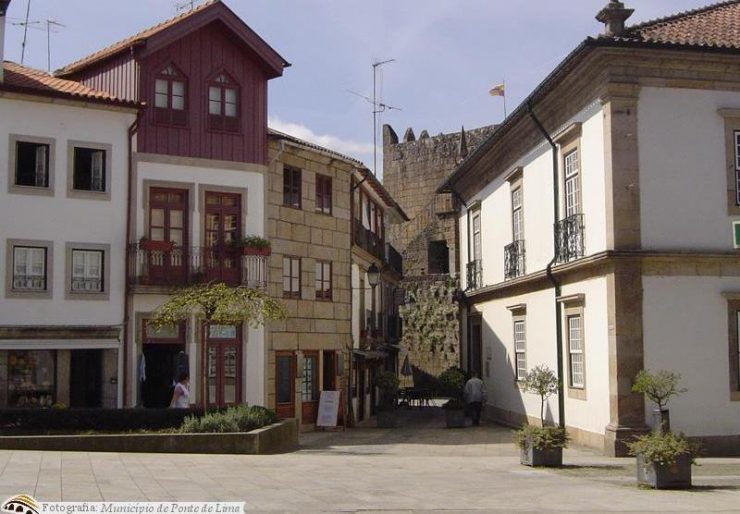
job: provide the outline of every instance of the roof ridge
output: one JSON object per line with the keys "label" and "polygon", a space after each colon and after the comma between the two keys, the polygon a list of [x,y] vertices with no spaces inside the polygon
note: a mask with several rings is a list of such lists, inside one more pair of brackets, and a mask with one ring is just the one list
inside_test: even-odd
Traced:
{"label": "roof ridge", "polygon": [[627,27],[626,32],[631,32],[641,30],[651,26],[656,26],[678,20],[679,19],[700,14],[730,5],[740,3],[740,0],[724,0],[722,1],[696,8],[649,20]]}
{"label": "roof ridge", "polygon": [[[213,5],[221,2],[221,0],[208,0],[191,10],[174,16],[149,27],[138,31],[134,34],[114,42],[92,53],[82,57],[71,63],[55,71],[54,75],[68,73],[73,70],[79,65],[83,63],[88,62],[98,56],[118,47],[122,47],[127,42],[134,42],[144,37],[148,37],[162,29],[175,23],[186,19],[195,14],[200,12]],[[147,36],[143,35],[150,34]]]}

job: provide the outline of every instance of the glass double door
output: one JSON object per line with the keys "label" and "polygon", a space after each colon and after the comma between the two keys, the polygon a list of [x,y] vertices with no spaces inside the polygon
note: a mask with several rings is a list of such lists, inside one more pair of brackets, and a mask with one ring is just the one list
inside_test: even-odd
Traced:
{"label": "glass double door", "polygon": [[152,242],[147,252],[148,262],[151,279],[153,284],[180,284],[187,280],[189,251],[187,218],[188,210],[188,191],[184,190],[152,187],[150,191],[149,220],[148,237]]}
{"label": "glass double door", "polygon": [[241,279],[241,253],[235,244],[241,237],[241,195],[232,193],[207,192],[205,199],[205,244],[204,253],[205,275],[209,281],[221,281],[231,284],[238,284]]}
{"label": "glass double door", "polygon": [[208,339],[206,353],[206,381],[207,405],[213,407],[223,407],[241,403],[242,397],[241,390],[242,376],[241,347],[242,343],[240,335],[241,327],[235,326],[227,326],[213,325],[208,327]]}

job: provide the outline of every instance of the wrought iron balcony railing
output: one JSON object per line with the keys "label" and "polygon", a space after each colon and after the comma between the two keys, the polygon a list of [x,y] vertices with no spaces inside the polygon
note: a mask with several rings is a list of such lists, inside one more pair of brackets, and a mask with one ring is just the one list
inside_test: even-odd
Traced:
{"label": "wrought iron balcony railing", "polygon": [[556,246],[556,258],[557,262],[568,262],[584,256],[585,252],[585,246],[584,239],[585,231],[584,227],[583,214],[574,214],[563,219],[555,224]]}
{"label": "wrought iron balcony railing", "polygon": [[504,273],[505,279],[510,279],[525,275],[525,247],[524,240],[517,240],[504,247]]}
{"label": "wrought iron balcony railing", "polygon": [[469,290],[476,289],[482,287],[482,260],[474,260],[467,263],[467,289]]}
{"label": "wrought iron balcony railing", "polygon": [[366,228],[363,225],[359,220],[354,220],[353,235],[354,239],[354,243],[372,255],[382,260],[385,260],[385,247],[381,238],[377,234]]}
{"label": "wrought iron balcony railing", "polygon": [[158,250],[145,248],[140,245],[134,244],[129,246],[128,276],[129,284],[140,286],[154,286],[177,287],[209,282],[223,282],[230,286],[244,286],[254,288],[266,288],[269,255],[243,255],[242,248],[222,247],[174,247],[169,250]]}
{"label": "wrought iron balcony railing", "polygon": [[393,270],[399,274],[403,274],[403,259],[401,255],[391,244],[387,244],[387,258],[386,260],[389,268]]}

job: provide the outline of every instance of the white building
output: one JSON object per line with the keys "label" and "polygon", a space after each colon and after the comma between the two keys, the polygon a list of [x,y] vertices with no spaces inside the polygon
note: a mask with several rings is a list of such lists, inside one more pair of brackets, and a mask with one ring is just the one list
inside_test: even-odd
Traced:
{"label": "white building", "polygon": [[487,416],[511,425],[539,418],[539,399],[521,390],[519,380],[533,367],[542,363],[561,372],[564,393],[550,400],[545,413],[550,422],[564,422],[576,442],[604,449],[609,454],[624,455],[624,441],[652,425],[652,406],[631,391],[632,379],[641,368],[678,371],[688,392],[670,402],[672,430],[701,439],[710,453],[737,453],[740,446],[740,361],[737,342],[740,317],[740,262],[733,222],[740,221],[740,4],[737,0],[624,29],[624,20],[633,12],[612,1],[597,17],[607,25],[606,35],[585,39],[462,165],[439,190],[455,192],[467,206],[460,218],[461,260],[469,270],[463,282],[467,297],[464,349],[466,367],[480,371],[489,389]]}
{"label": "white building", "polygon": [[125,271],[124,261],[128,157],[128,130],[136,118],[138,104],[35,70],[2,60],[2,30],[7,2],[0,2],[0,211],[0,240],[3,246],[0,263],[4,278],[0,300],[0,408],[47,406],[58,403],[76,407],[115,407],[121,405],[122,341]]}

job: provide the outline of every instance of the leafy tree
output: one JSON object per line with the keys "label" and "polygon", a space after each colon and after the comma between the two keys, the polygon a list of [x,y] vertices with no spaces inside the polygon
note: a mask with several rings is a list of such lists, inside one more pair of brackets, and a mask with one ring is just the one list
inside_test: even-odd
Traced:
{"label": "leafy tree", "polygon": [[541,403],[540,415],[542,426],[545,427],[544,416],[544,406],[547,399],[551,396],[558,393],[559,387],[559,380],[553,370],[544,365],[539,365],[530,370],[523,382],[523,387],[524,391],[540,395]]}
{"label": "leafy tree", "polygon": [[665,370],[660,370],[656,373],[652,373],[648,370],[641,370],[636,376],[632,388],[632,392],[645,394],[651,400],[656,403],[660,411],[664,411],[671,397],[679,395],[686,392],[687,388],[679,388],[679,382],[682,375]]}

